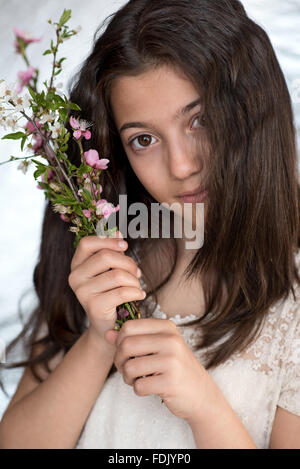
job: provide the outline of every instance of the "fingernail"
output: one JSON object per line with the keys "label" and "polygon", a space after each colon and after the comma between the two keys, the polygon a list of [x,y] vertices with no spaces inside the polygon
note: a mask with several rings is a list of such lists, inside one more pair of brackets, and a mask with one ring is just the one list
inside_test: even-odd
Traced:
{"label": "fingernail", "polygon": [[141,270],[139,269],[141,268],[137,268],[137,274],[138,278],[140,278],[142,274]]}
{"label": "fingernail", "polygon": [[122,248],[126,248],[127,247],[127,243],[125,241],[121,241],[117,244]]}

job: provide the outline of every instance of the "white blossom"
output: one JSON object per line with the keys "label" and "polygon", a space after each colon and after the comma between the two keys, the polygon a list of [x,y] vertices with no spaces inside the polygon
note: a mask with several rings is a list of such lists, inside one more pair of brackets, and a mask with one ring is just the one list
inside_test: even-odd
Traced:
{"label": "white blossom", "polygon": [[55,191],[55,192],[59,192],[60,191],[60,187],[55,183],[54,182],[50,182],[50,185],[51,189]]}
{"label": "white blossom", "polygon": [[79,227],[83,226],[82,225],[82,224],[79,218],[78,217],[75,217],[74,221],[73,219],[73,223],[77,225]]}
{"label": "white blossom", "polygon": [[62,125],[58,122],[57,122],[53,124],[49,124],[49,129],[52,133],[52,138],[54,138],[54,139],[58,137],[63,129],[63,125]]}
{"label": "white blossom", "polygon": [[7,119],[7,126],[14,131],[15,131],[21,126],[17,123],[19,122],[15,119],[13,118],[11,119]]}
{"label": "white blossom", "polygon": [[61,204],[54,204],[53,210],[61,214],[68,214],[72,213],[72,212],[71,208]]}
{"label": "white blossom", "polygon": [[25,160],[23,161],[18,165],[17,169],[22,171],[25,175],[28,169],[28,166],[33,162]]}
{"label": "white blossom", "polygon": [[7,130],[8,126],[7,125],[7,121],[5,116],[4,115],[0,115],[0,127],[1,127],[5,130]]}
{"label": "white blossom", "polygon": [[14,112],[19,112],[23,111],[30,106],[30,99],[29,95],[24,95],[26,96],[18,96],[14,98],[13,97],[14,108]]}
{"label": "white blossom", "polygon": [[17,85],[13,83],[13,84],[8,85],[5,80],[4,80],[0,82],[0,97],[2,102],[9,102],[9,100],[15,99],[19,96],[18,95],[15,90],[16,86]]}
{"label": "white blossom", "polygon": [[39,121],[41,124],[45,124],[46,122],[53,123],[55,120],[55,114],[53,113],[44,113],[39,117]]}

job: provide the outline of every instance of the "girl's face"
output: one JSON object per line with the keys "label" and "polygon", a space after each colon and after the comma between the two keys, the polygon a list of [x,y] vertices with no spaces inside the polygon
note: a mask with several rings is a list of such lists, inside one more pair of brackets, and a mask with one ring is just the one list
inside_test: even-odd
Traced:
{"label": "girl's face", "polygon": [[190,81],[174,69],[165,65],[135,77],[122,76],[114,81],[111,94],[111,105],[116,126],[119,132],[122,143],[132,168],[136,175],[147,190],[159,203],[184,203],[178,198],[179,194],[190,192],[199,188],[204,190],[207,177],[205,166],[205,161],[208,156],[207,146],[206,129],[201,106],[201,97]]}

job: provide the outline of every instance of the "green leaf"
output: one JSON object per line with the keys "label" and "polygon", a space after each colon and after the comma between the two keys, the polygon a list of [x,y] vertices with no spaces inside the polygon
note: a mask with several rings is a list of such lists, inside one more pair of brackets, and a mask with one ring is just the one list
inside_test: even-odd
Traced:
{"label": "green leaf", "polygon": [[47,49],[49,50],[46,50],[43,54],[43,56],[47,55],[52,53],[51,50]]}
{"label": "green leaf", "polygon": [[71,15],[71,9],[68,10],[64,9],[63,14],[62,14],[60,19],[59,22],[59,26],[62,26],[70,19]]}
{"label": "green leaf", "polygon": [[72,110],[78,110],[80,111],[81,109],[77,104],[73,103],[69,103],[69,108]]}
{"label": "green leaf", "polygon": [[54,77],[55,76],[61,73],[62,70],[60,69],[54,73]]}
{"label": "green leaf", "polygon": [[67,121],[68,119],[68,111],[65,109],[59,109],[58,111],[61,119],[64,121]]}
{"label": "green leaf", "polygon": [[84,198],[89,201],[92,201],[93,199],[93,198],[90,192],[85,188],[81,189],[83,190],[83,193],[85,197]]}
{"label": "green leaf", "polygon": [[27,135],[26,135],[22,138],[21,147],[21,151],[23,151],[24,146],[27,139]]}
{"label": "green leaf", "polygon": [[36,164],[36,165],[45,167],[45,165],[44,165],[39,161],[34,159],[30,160]]}
{"label": "green leaf", "polygon": [[40,168],[38,168],[34,173],[34,178],[36,179],[44,173],[44,169]]}
{"label": "green leaf", "polygon": [[30,94],[35,101],[36,99],[36,94],[32,89],[29,84],[27,87],[27,88]]}
{"label": "green leaf", "polygon": [[64,145],[65,144],[69,141],[70,137],[70,133],[68,132],[67,132],[63,140]]}
{"label": "green leaf", "polygon": [[26,137],[27,135],[22,132],[18,132],[14,133],[8,134],[1,138],[4,139],[8,139],[17,140],[23,138],[24,136]]}
{"label": "green leaf", "polygon": [[74,200],[74,195],[72,191],[66,184],[62,182],[63,183],[61,183],[66,193],[71,199],[72,200]]}
{"label": "green leaf", "polygon": [[60,66],[61,64],[65,59],[66,61],[66,57],[62,58],[58,61],[58,63]]}

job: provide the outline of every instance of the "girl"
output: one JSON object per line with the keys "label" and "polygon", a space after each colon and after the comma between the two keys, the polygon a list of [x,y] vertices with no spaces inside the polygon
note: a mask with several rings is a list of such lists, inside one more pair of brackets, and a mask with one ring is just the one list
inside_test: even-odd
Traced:
{"label": "girl", "polygon": [[[264,30],[248,17],[241,3],[236,0],[131,0],[115,13],[94,43],[94,48],[70,88],[70,99],[82,108],[80,117],[94,123],[92,140],[85,143],[110,158],[109,170],[103,172],[103,192],[108,200],[117,205],[119,193],[127,194],[128,205],[137,201],[146,204],[150,221],[151,203],[183,203],[182,194],[206,189],[205,208],[205,238],[203,246],[195,252],[185,248],[185,238],[167,238],[146,236],[138,238],[128,236],[125,248],[114,238],[83,237],[74,253],[74,235],[48,204],[45,214],[39,262],[34,272],[35,287],[40,301],[19,338],[28,333],[29,360],[8,366],[26,366],[24,374],[0,424],[0,447],[10,448],[300,448],[300,311],[299,190],[295,133],[291,102],[286,83],[271,44]],[[142,319],[127,321],[119,332],[113,330],[117,304],[140,300]],[[81,160],[75,142],[69,147],[69,158],[76,165]]]}

